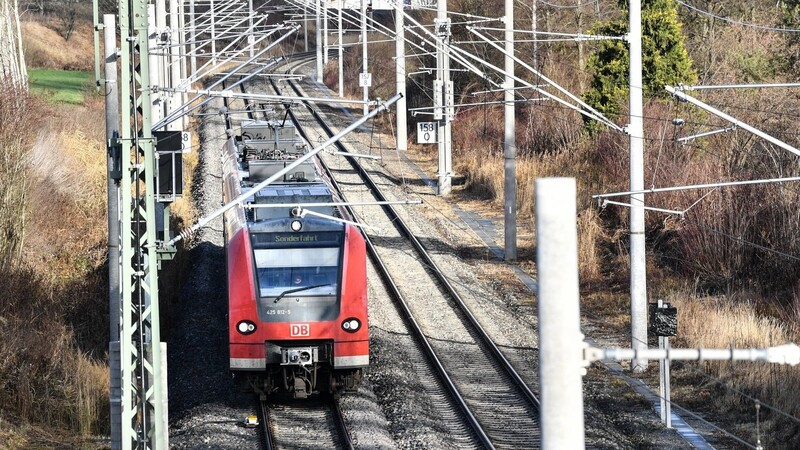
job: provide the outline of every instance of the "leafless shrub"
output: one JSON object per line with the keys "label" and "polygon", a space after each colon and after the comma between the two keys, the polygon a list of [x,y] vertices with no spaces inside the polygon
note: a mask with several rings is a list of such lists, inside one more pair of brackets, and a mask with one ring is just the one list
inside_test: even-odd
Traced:
{"label": "leafless shrub", "polygon": [[15,265],[20,256],[24,238],[27,209],[27,195],[29,184],[25,161],[27,139],[24,131],[28,125],[31,103],[26,94],[9,81],[0,80],[0,265],[7,266]]}
{"label": "leafless shrub", "polygon": [[[705,297],[697,294],[692,286],[673,292],[667,299],[678,308],[678,336],[673,345],[682,347],[725,348],[761,348],[783,344],[798,340],[797,326],[773,317],[765,316],[760,311],[769,305],[769,300],[746,290],[730,296]],[[692,392],[697,395],[697,387],[714,392],[708,399],[719,410],[751,418],[754,405],[753,400],[743,396],[740,392],[796,417],[800,412],[800,400],[795,389],[788,388],[800,382],[797,369],[760,362],[751,363],[707,362],[699,365],[700,373],[711,375],[700,379],[700,385],[693,387]],[[765,448],[796,448],[798,444],[797,424],[762,407],[762,426],[760,438]],[[743,424],[734,431],[750,442],[755,442],[757,437],[754,424]],[[676,398],[678,402],[687,400]]]}

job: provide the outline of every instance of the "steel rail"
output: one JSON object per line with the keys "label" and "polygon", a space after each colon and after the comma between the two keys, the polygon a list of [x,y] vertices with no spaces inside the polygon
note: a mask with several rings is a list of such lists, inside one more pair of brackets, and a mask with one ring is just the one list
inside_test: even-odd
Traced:
{"label": "steel rail", "polygon": [[[421,327],[414,317],[399,288],[391,276],[388,269],[380,257],[369,235],[362,231],[370,258],[376,266],[377,270],[387,289],[403,312],[402,316],[409,328],[416,338],[424,353],[429,360],[436,374],[465,418],[467,423],[475,434],[477,439],[485,448],[494,449],[494,446],[481,425],[470,409],[466,401],[447,372]],[[333,187],[346,202],[345,194],[338,184],[329,168],[323,161],[319,159],[321,165]],[[308,140],[308,136],[294,115],[290,112],[289,116],[304,139]],[[351,217],[356,217],[355,211],[348,204],[346,208]],[[280,92],[276,84],[271,80],[274,91]]]}
{"label": "steel rail", "polygon": [[[344,418],[339,401],[335,398],[330,398],[331,407],[334,420],[334,424],[340,438],[340,443],[343,448],[347,450],[353,450],[355,447]],[[273,450],[272,438],[269,431],[268,414],[268,408],[265,401],[259,401],[259,421],[263,420],[260,424],[261,427],[260,436],[264,450]],[[254,121],[256,118],[255,113],[249,110],[250,103],[248,98],[244,98],[243,101],[248,112],[248,117]],[[243,92],[246,90],[243,83],[238,85]],[[266,111],[261,111],[266,117]],[[224,99],[226,104],[228,99]]]}
{"label": "steel rail", "polygon": [[[478,321],[451,283],[431,257],[420,241],[416,237],[390,204],[381,205],[399,232],[409,240],[431,270],[436,278],[445,288],[467,318],[484,343],[489,349],[491,354],[520,389],[528,402],[538,411],[540,405],[538,399],[513,367]],[[379,201],[388,201],[366,171],[353,157],[345,156],[353,167],[364,180],[369,188]],[[317,112],[306,103],[306,107],[315,119],[329,136],[334,133]],[[343,153],[349,153],[341,142],[333,144]],[[291,81],[286,81],[299,97],[301,93]]]}
{"label": "steel rail", "polygon": [[354,444],[352,438],[346,425],[339,400],[335,398],[331,398],[331,406],[337,430],[340,437],[340,443],[342,447],[348,450],[354,450]]}
{"label": "steel rail", "polygon": [[274,448],[272,436],[269,424],[269,411],[266,402],[262,400],[258,400],[258,406],[259,434],[259,438],[263,450],[273,450]]}

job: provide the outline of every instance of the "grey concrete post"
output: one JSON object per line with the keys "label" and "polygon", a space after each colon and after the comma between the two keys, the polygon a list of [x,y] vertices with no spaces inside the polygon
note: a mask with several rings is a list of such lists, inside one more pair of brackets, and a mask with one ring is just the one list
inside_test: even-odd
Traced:
{"label": "grey concrete post", "polygon": [[[152,85],[163,86],[160,81],[161,75],[159,57],[156,50],[158,37],[157,14],[157,5],[152,3],[147,5],[148,15],[148,38],[147,43],[149,50],[149,77]],[[163,104],[162,98],[163,93],[159,92],[155,92],[151,94],[151,113],[153,118],[153,122],[157,122],[164,117]]]}
{"label": "grey concrete post", "polygon": [[406,75],[405,44],[403,0],[395,0],[395,20],[396,42],[396,92],[400,93],[404,96],[398,101],[396,109],[396,125],[397,129],[396,146],[397,150],[402,151],[407,151],[407,109],[405,96],[406,94]]}
{"label": "grey concrete post", "polygon": [[452,183],[452,139],[451,135],[452,129],[450,121],[450,113],[452,109],[452,83],[450,77],[450,67],[449,44],[450,36],[449,25],[445,25],[447,18],[447,0],[437,0],[437,21],[444,28],[443,32],[437,31],[437,35],[441,38],[441,42],[437,43],[437,77],[434,83],[434,117],[437,121],[438,174],[437,195],[446,195],[451,191]]}
{"label": "grey concrete post", "polygon": [[[361,25],[362,47],[362,57],[363,73],[365,77],[369,74],[368,67],[368,49],[367,26],[367,0],[361,0]],[[368,83],[364,83],[363,88],[363,98],[364,102],[369,101],[369,88]],[[369,105],[365,103],[362,110],[365,116],[369,111]]]}
{"label": "grey concrete post", "polygon": [[[180,49],[181,37],[179,23],[179,0],[169,0],[169,15],[170,41],[168,49],[169,60],[168,83],[168,87],[173,88],[179,88],[181,81],[181,60]],[[169,97],[168,112],[170,112],[182,104],[182,93],[174,92]],[[177,131],[182,130],[182,122],[177,121],[172,124],[168,124],[167,129],[171,131]]]}
{"label": "grey concrete post", "polygon": [[308,53],[308,25],[309,21],[308,16],[308,6],[310,6],[310,0],[308,4],[308,5],[303,7],[303,15],[304,19],[303,19],[304,41],[304,51]]}
{"label": "grey concrete post", "polygon": [[[643,112],[642,55],[641,0],[631,0],[629,11],[629,31],[628,40],[630,52],[630,84],[629,88],[630,116],[628,130],[630,141],[630,191],[641,191],[644,187],[644,135]],[[644,194],[635,194],[631,196],[630,225],[630,264],[631,330],[632,348],[641,350],[647,347],[647,309],[645,225]],[[647,360],[638,358],[631,361],[631,369],[636,372],[644,371],[647,367]]]}
{"label": "grey concrete post", "polygon": [[191,31],[190,40],[190,51],[191,55],[190,62],[190,70],[193,75],[197,72],[197,63],[196,46],[197,38],[196,21],[195,4],[195,0],[190,0],[189,25]]}
{"label": "grey concrete post", "polygon": [[517,195],[516,172],[516,139],[514,76],[514,10],[513,6],[514,0],[505,0],[505,49],[504,68],[505,72],[504,95],[504,250],[504,260],[513,262],[517,257],[517,241],[516,208]]}
{"label": "grey concrete post", "polygon": [[329,61],[329,40],[328,7],[327,0],[322,2],[322,10],[323,32],[323,64],[327,65]]}
{"label": "grey concrete post", "polygon": [[[109,303],[109,342],[111,445],[112,449],[121,449],[121,423],[122,419],[121,398],[121,367],[119,349],[120,301],[120,269],[119,186],[111,176],[115,161],[109,147],[107,154],[108,247]],[[109,143],[119,135],[119,95],[117,69],[117,55],[115,15],[106,13],[103,17],[104,31],[104,62],[106,125],[106,138]]]}
{"label": "grey concrete post", "polygon": [[254,52],[254,44],[255,40],[254,29],[254,19],[253,0],[248,0],[248,17],[249,15],[248,24],[248,37],[247,41],[249,46],[249,56],[253,58]]}
{"label": "grey concrete post", "polygon": [[576,217],[576,189],[575,180],[571,178],[543,178],[535,180],[537,267],[538,276],[539,378],[541,389],[541,441],[543,450],[579,450],[584,448],[584,421],[581,372],[583,359],[582,337],[579,321],[579,296]]}
{"label": "grey concrete post", "polygon": [[344,0],[340,0],[337,17],[338,27],[338,89],[339,97],[343,99],[344,95],[343,60],[343,24],[342,17],[344,5]]}
{"label": "grey concrete post", "polygon": [[316,76],[317,82],[322,83],[323,81],[323,62],[322,35],[321,12],[322,7],[321,0],[316,0],[315,7],[316,43],[315,41],[316,51]]}
{"label": "grey concrete post", "polygon": [[210,18],[211,34],[211,60],[215,63],[217,58],[216,47],[216,23],[215,18],[216,16],[214,12],[215,7],[214,4],[214,0],[210,0],[210,6],[211,14]]}

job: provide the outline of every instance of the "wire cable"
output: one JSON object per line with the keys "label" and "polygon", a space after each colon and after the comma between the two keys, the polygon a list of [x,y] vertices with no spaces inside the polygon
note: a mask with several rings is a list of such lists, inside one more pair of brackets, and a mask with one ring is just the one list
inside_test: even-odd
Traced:
{"label": "wire cable", "polygon": [[679,0],[676,0],[677,3],[689,9],[699,13],[713,18],[722,21],[738,25],[766,31],[771,31],[789,33],[800,33],[800,29],[780,28],[764,26],[736,20],[725,17],[719,16],[708,11],[696,7]]}

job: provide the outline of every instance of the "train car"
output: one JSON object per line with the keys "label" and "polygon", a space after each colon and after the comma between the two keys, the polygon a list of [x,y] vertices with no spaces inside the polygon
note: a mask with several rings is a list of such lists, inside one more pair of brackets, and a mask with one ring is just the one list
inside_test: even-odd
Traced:
{"label": "train car", "polygon": [[[312,158],[224,214],[227,269],[230,371],[244,386],[265,396],[287,394],[297,398],[323,393],[339,393],[357,388],[364,368],[369,365],[369,343],[367,315],[366,256],[365,240],[356,227],[336,218],[349,219],[345,210],[330,204],[339,200]],[[227,140],[223,154],[223,190],[226,203],[295,161],[309,150],[307,144],[299,138],[291,124],[278,121],[246,121],[241,123],[241,135]],[[303,209],[317,214],[302,214]]]}

